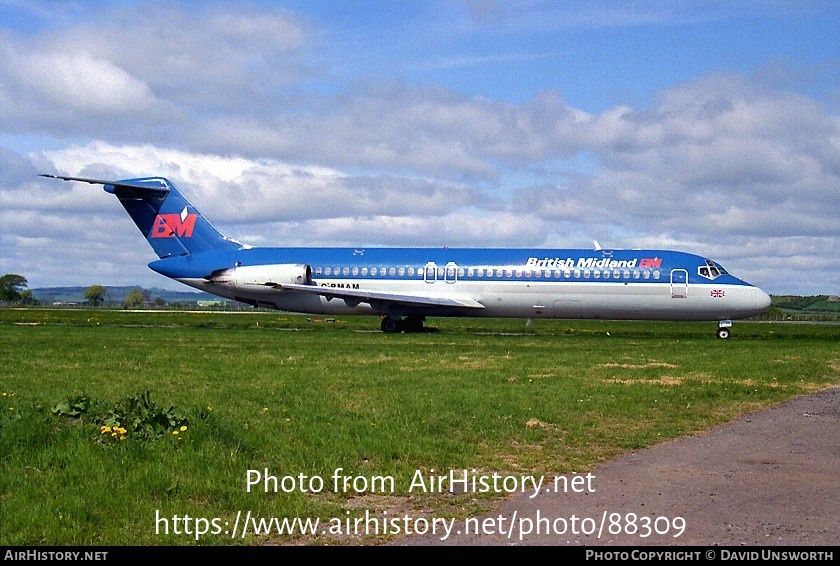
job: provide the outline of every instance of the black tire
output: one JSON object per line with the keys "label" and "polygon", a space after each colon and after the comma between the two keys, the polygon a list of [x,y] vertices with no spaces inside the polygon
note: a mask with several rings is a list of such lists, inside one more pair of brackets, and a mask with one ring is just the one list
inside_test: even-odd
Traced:
{"label": "black tire", "polygon": [[389,333],[396,333],[402,331],[402,320],[390,317],[386,317],[382,319],[381,326],[381,331]]}
{"label": "black tire", "polygon": [[410,316],[402,321],[403,328],[405,332],[416,333],[422,332],[424,327],[423,324],[423,317],[414,316]]}
{"label": "black tire", "polygon": [[717,329],[716,334],[717,338],[724,340],[729,339],[731,334],[728,328],[722,327],[721,327]]}

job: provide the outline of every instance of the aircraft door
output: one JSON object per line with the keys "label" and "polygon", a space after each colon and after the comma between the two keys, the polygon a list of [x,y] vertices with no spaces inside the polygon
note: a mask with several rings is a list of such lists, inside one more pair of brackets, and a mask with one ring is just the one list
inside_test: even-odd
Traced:
{"label": "aircraft door", "polygon": [[425,267],[424,272],[424,280],[426,283],[433,284],[437,281],[437,267],[436,263],[432,262],[428,262]]}
{"label": "aircraft door", "polygon": [[444,279],[446,283],[450,284],[454,284],[457,280],[458,268],[457,264],[453,262],[450,262],[445,265]]}
{"label": "aircraft door", "polygon": [[671,284],[671,294],[672,298],[687,298],[688,278],[688,272],[684,269],[673,269],[670,276]]}

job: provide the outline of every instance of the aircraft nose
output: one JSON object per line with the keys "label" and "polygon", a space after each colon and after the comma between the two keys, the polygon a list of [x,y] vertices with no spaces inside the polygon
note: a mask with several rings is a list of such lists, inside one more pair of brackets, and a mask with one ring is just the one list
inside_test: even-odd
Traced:
{"label": "aircraft nose", "polygon": [[755,316],[756,315],[761,313],[771,306],[771,297],[763,290],[757,287],[751,287],[749,297],[749,310],[754,311]]}
{"label": "aircraft nose", "polygon": [[727,318],[747,318],[760,315],[771,305],[771,297],[761,289],[755,286],[746,283],[736,289],[732,289],[731,300],[729,304],[730,310]]}
{"label": "aircraft nose", "polygon": [[770,307],[772,300],[769,294],[760,289],[759,288],[760,294],[760,298],[759,300],[761,309],[764,310]]}

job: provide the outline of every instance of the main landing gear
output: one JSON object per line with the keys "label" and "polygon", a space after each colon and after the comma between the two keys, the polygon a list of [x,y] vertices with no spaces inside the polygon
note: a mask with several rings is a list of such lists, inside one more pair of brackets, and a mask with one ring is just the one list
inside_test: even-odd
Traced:
{"label": "main landing gear", "polygon": [[403,319],[398,317],[384,316],[381,322],[381,331],[388,333],[414,333],[421,332],[425,329],[423,323],[426,317],[418,316],[410,316]]}
{"label": "main landing gear", "polygon": [[719,322],[719,326],[716,332],[717,338],[724,340],[729,339],[731,334],[730,329],[732,325],[732,320],[723,320]]}

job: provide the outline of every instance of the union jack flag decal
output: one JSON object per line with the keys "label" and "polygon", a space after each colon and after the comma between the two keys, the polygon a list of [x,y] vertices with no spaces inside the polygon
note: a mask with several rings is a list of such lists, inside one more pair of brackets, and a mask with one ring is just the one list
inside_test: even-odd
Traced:
{"label": "union jack flag decal", "polygon": [[716,298],[720,298],[725,296],[725,291],[721,289],[714,289],[710,291],[710,293],[711,297]]}

